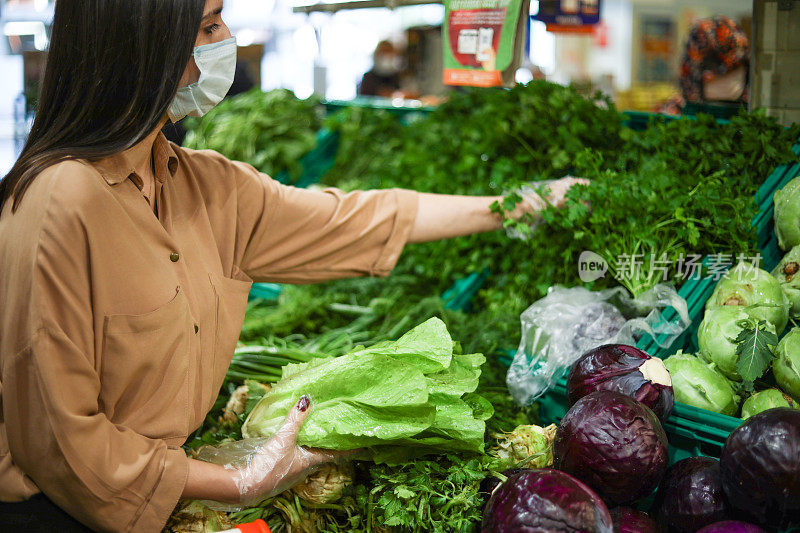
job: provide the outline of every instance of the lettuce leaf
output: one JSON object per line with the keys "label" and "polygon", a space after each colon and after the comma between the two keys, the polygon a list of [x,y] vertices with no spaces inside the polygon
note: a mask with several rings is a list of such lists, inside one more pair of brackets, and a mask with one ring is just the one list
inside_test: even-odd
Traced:
{"label": "lettuce leaf", "polygon": [[494,410],[488,401],[475,393],[485,357],[480,354],[453,354],[454,344],[443,322],[435,317],[413,329],[396,341],[377,344],[369,348],[361,348],[340,357],[290,365],[284,368],[283,377],[254,408],[243,425],[243,435],[247,438],[272,436],[281,426],[287,414],[304,393],[312,398],[312,410],[298,436],[298,445],[334,449],[370,448],[375,461],[391,461],[398,458],[451,451],[483,452],[485,422]]}

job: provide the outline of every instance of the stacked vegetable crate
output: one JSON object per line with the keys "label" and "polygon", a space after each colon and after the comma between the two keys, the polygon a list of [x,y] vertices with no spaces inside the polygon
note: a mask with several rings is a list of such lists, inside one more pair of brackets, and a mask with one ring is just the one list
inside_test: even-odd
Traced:
{"label": "stacked vegetable crate", "polygon": [[[728,434],[741,424],[741,419],[716,413],[676,402],[672,415],[664,424],[670,443],[670,456],[672,462],[691,456],[704,455],[718,458]],[[774,231],[773,214],[774,210],[773,197],[774,193],[800,174],[800,163],[781,166],[775,169],[758,191],[756,199],[760,209],[753,222],[757,232],[758,246],[762,256],[762,267],[769,271],[777,265],[782,256]],[[718,282],[709,276],[701,279],[690,279],[679,289],[679,294],[686,302],[691,323],[687,330],[668,346],[661,348],[654,339],[647,337],[640,340],[638,347],[651,355],[664,359],[682,349],[693,353],[697,351],[697,329],[703,318],[705,305]],[[540,399],[540,417],[543,423],[558,423],[569,408],[566,393],[566,381],[563,377],[553,390]],[[669,307],[664,313],[663,320],[674,320],[678,313]],[[793,147],[794,152],[800,156],[800,142]]]}

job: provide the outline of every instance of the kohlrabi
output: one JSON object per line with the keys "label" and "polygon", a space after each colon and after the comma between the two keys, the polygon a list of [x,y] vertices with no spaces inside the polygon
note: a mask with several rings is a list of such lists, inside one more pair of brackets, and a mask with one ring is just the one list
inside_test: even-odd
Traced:
{"label": "kohlrabi", "polygon": [[711,297],[706,304],[706,309],[725,306],[739,306],[748,307],[747,312],[753,317],[765,320],[775,327],[776,333],[780,334],[785,328],[788,321],[789,311],[789,302],[777,279],[765,271],[757,268],[750,264],[742,262],[728,272],[718,283]]}
{"label": "kohlrabi", "polygon": [[800,317],[800,246],[795,246],[788,252],[772,272],[772,274],[779,282],[791,305],[791,315],[794,317]]}
{"label": "kohlrabi", "polygon": [[[700,356],[708,362],[714,363],[717,370],[730,380],[741,381],[741,377],[737,369],[739,358],[736,339],[743,329],[742,322],[752,318],[745,307],[738,306],[708,307],[697,333]],[[767,322],[766,329],[774,334],[775,328],[771,323]]]}
{"label": "kohlrabi", "polygon": [[787,250],[800,244],[800,177],[796,177],[785,186],[774,194],[774,211],[775,231],[778,239],[779,245],[782,249]]}
{"label": "kohlrabi", "polygon": [[797,408],[797,405],[792,398],[781,391],[773,388],[758,392],[746,399],[742,406],[741,419],[747,419],[754,415],[766,410],[778,407],[784,407]]}
{"label": "kohlrabi", "polygon": [[737,411],[740,398],[734,391],[729,380],[716,369],[713,363],[706,363],[692,355],[680,352],[667,358],[664,362],[671,376],[675,398],[678,402],[726,415],[733,416]]}
{"label": "kohlrabi", "polygon": [[797,400],[800,400],[800,328],[793,328],[779,343],[777,347],[777,357],[773,362],[773,373],[780,388]]}

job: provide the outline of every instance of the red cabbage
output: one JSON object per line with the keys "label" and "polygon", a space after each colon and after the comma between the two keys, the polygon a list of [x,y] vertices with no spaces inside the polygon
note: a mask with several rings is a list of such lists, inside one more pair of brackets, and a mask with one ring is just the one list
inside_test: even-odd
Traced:
{"label": "red cabbage", "polygon": [[607,502],[614,505],[629,504],[650,494],[658,485],[666,469],[668,460],[667,439],[660,422],[650,409],[628,396],[613,391],[596,391],[578,400],[567,413],[557,431],[554,446],[554,466],[574,476],[591,487]]}
{"label": "red cabbage", "polygon": [[653,507],[653,511],[661,525],[676,533],[693,533],[699,528],[725,519],[730,515],[722,489],[719,471],[719,460],[707,457],[692,457],[677,462],[668,468],[658,490]]}
{"label": "red cabbage", "polygon": [[634,347],[620,344],[611,344],[598,347],[587,352],[572,366],[567,379],[567,392],[570,405],[592,392],[599,390],[609,390],[621,393],[631,397],[649,407],[662,421],[667,419],[672,411],[674,400],[671,378],[663,362]]}
{"label": "red cabbage", "polygon": [[723,448],[720,461],[720,470],[723,489],[731,506],[755,523],[777,529],[783,529],[800,524],[800,410],[788,408],[774,408],[759,413],[751,417],[730,434]]}
{"label": "red cabbage", "polygon": [[658,533],[658,529],[657,525],[650,516],[643,512],[629,507],[616,507],[610,511],[614,527],[615,533]]}
{"label": "red cabbage", "polygon": [[722,521],[707,526],[696,532],[699,533],[767,533],[763,529],[755,525],[738,521]]}
{"label": "red cabbage", "polygon": [[537,469],[520,472],[509,477],[492,495],[486,507],[482,524],[482,533],[613,533],[612,521],[608,510],[603,502],[590,488],[566,473],[550,469]]}

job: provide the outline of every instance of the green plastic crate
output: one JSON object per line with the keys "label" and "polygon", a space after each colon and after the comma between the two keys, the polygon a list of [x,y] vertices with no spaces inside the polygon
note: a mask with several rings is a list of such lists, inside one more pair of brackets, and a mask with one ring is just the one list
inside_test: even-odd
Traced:
{"label": "green plastic crate", "polygon": [[282,289],[281,284],[269,283],[255,283],[252,285],[248,296],[248,300],[258,299],[262,299],[270,301],[276,301],[280,296]]}
{"label": "green plastic crate", "polygon": [[747,111],[746,105],[739,103],[732,103],[728,104],[720,103],[711,104],[707,103],[695,103],[687,102],[684,107],[683,112],[685,115],[694,116],[698,114],[707,114],[719,119],[727,120],[739,113],[743,111]]}
{"label": "green plastic crate", "polygon": [[388,98],[362,96],[351,100],[329,100],[324,102],[326,110],[329,114],[339,110],[354,107],[384,110],[396,115],[403,122],[407,122],[432,111],[436,107],[424,106],[415,104],[411,105],[401,100],[401,105],[397,105],[395,100]]}
{"label": "green plastic crate", "polygon": [[[696,116],[692,114],[678,115],[680,116],[636,111],[622,111],[624,119],[623,124],[630,129],[637,131],[641,131],[648,128],[652,121],[663,122],[670,122],[676,120],[697,120]],[[711,114],[715,116],[718,124],[726,124],[729,122],[728,117],[721,117]]]}
{"label": "green plastic crate", "polygon": [[293,179],[287,171],[282,171],[276,174],[275,179],[280,182],[286,184],[290,184],[296,187],[305,188],[318,182],[322,177],[334,164],[338,145],[338,134],[324,128],[317,132],[317,144],[315,148],[310,151],[301,158],[302,168],[302,173],[297,179]]}
{"label": "green plastic crate", "polygon": [[443,293],[442,298],[445,302],[445,309],[469,312],[472,308],[472,302],[479,289],[482,287],[489,274],[488,268],[479,273],[473,273],[463,278],[456,280],[448,290]]}
{"label": "green plastic crate", "polygon": [[[463,278],[456,280],[451,287],[442,294],[442,298],[445,302],[445,308],[457,311],[470,311],[472,300],[488,276],[488,269],[483,272],[471,274]],[[270,301],[277,301],[282,291],[282,285],[273,283],[253,283],[247,300],[262,299]]]}

